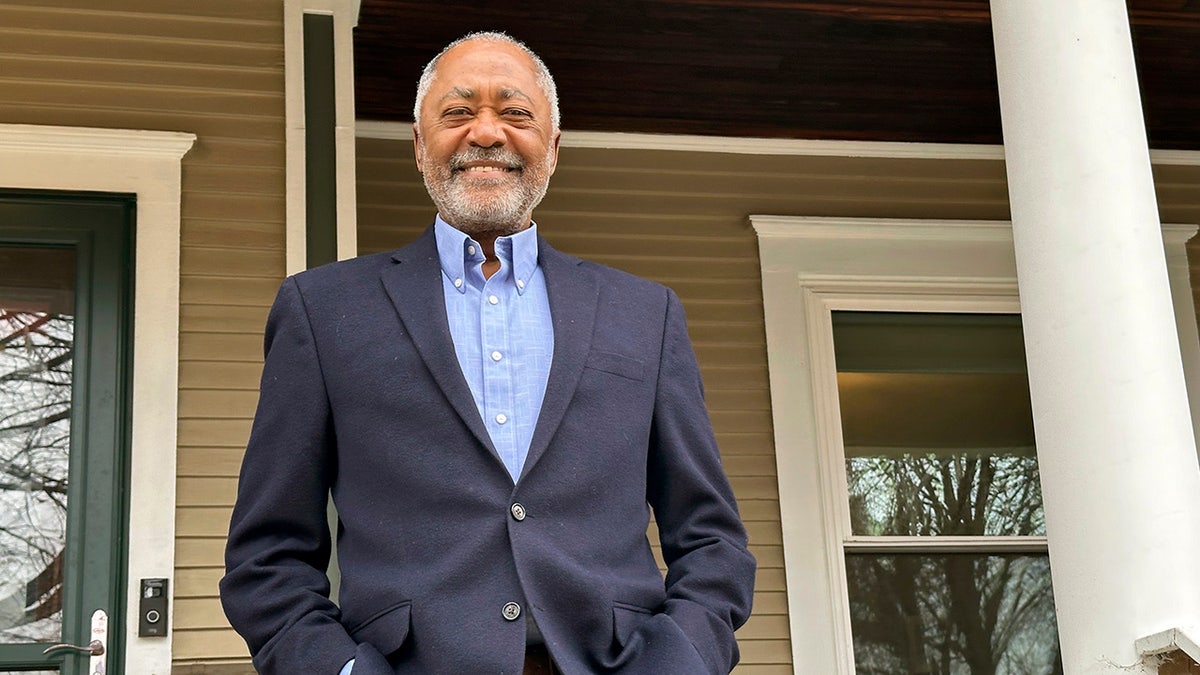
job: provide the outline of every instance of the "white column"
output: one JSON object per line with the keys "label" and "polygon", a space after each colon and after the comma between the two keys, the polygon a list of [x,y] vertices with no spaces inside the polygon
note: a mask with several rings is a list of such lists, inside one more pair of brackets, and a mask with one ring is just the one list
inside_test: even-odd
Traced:
{"label": "white column", "polygon": [[1125,4],[1120,0],[991,0],[1012,220],[1055,597],[1066,673],[1154,673],[1157,669],[1137,662],[1135,639],[1177,626],[1195,636],[1200,618],[1200,476],[1171,301]]}

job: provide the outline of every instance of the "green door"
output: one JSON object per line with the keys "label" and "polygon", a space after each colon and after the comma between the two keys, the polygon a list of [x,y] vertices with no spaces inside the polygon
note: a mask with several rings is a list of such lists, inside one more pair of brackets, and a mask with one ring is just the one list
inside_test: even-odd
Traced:
{"label": "green door", "polygon": [[[0,191],[0,670],[71,674],[122,673],[128,468],[131,265],[134,201],[132,196],[64,193]],[[107,621],[107,645],[104,655],[93,656],[86,649],[103,619]]]}

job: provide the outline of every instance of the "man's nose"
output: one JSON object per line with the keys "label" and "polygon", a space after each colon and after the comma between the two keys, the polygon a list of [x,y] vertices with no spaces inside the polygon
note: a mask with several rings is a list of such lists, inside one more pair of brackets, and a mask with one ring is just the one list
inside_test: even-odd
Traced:
{"label": "man's nose", "polygon": [[486,148],[499,146],[504,144],[505,137],[501,120],[491,111],[485,110],[478,113],[476,117],[472,122],[467,141],[473,145]]}

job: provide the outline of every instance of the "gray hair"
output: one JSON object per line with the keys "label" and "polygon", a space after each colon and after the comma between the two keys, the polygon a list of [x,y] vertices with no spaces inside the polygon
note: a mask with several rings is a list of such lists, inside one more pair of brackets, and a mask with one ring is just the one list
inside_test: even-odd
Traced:
{"label": "gray hair", "polygon": [[528,56],[533,62],[538,83],[550,104],[552,128],[556,130],[560,128],[561,119],[556,84],[549,70],[540,57],[522,42],[501,31],[471,32],[451,42],[425,66],[418,83],[413,113],[414,122],[420,124],[421,110],[424,99],[436,77],[436,67],[442,57],[452,49],[466,42],[473,41],[498,42],[515,46]]}

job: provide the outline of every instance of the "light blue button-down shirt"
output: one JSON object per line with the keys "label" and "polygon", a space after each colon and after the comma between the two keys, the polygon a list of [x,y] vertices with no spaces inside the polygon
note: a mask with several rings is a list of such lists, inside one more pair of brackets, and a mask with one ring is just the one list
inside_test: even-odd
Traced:
{"label": "light blue button-down shirt", "polygon": [[[479,243],[447,223],[439,215],[434,225],[441,268],[447,318],[458,361],[493,444],[515,483],[521,475],[543,401],[553,353],[553,328],[544,276],[538,264],[536,224],[511,236],[497,238],[494,247],[501,268],[485,280],[481,267],[486,257]],[[353,659],[344,666],[339,675],[352,675]]]}
{"label": "light blue button-down shirt", "polygon": [[496,238],[494,247],[501,268],[485,280],[481,267],[486,257],[478,243],[438,217],[434,226],[441,265],[447,318],[458,360],[494,446],[515,482],[521,474],[545,393],[553,352],[553,329],[543,271],[539,268],[536,225],[510,236]]}

